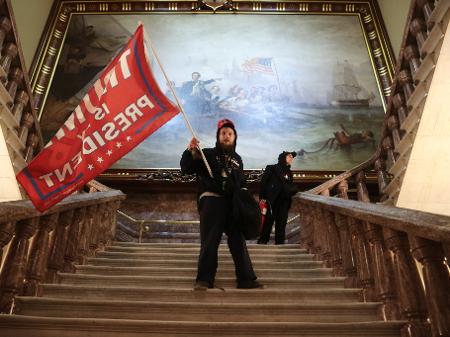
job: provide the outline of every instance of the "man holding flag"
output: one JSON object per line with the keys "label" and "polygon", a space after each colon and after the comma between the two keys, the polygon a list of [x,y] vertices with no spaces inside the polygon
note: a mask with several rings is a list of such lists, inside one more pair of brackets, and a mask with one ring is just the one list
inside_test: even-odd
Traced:
{"label": "man holding flag", "polygon": [[172,118],[179,112],[179,108],[173,105],[164,95],[159,88],[148,65],[144,41],[144,29],[141,23],[136,31],[121,51],[105,69],[74,111],[45,147],[32,161],[28,166],[18,173],[17,178],[38,210],[44,211],[83,186],[126,154]]}

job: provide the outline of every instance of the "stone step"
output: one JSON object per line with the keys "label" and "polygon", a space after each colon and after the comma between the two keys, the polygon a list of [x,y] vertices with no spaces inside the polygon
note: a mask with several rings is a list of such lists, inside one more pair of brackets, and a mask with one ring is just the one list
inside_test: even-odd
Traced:
{"label": "stone step", "polygon": [[[200,227],[199,223],[185,223],[179,224],[181,223],[176,224],[166,223],[160,224],[162,223],[146,223],[147,231],[144,235],[144,237],[148,237],[154,233],[199,233]],[[139,225],[135,224],[126,224],[122,223],[122,225],[135,232],[139,232]],[[298,223],[291,223],[286,225],[286,233],[287,233],[298,228]],[[288,216],[290,218],[294,216],[294,214]]]}
{"label": "stone step", "polygon": [[[145,224],[147,231],[144,235],[147,236],[150,234],[157,232],[181,233],[199,233],[200,227],[199,223],[181,224],[172,224],[164,223],[166,224],[150,223]],[[137,225],[132,226],[138,233],[139,229],[139,225],[135,224]]]}
{"label": "stone step", "polygon": [[[107,252],[113,252],[136,253],[167,253],[190,254],[198,254],[200,250],[200,246],[194,247],[133,247],[111,246],[106,249]],[[283,249],[268,249],[260,245],[255,246],[257,247],[249,247],[248,250],[251,255],[291,255],[302,254],[310,256],[312,259],[313,255],[307,253],[306,249],[297,248]],[[219,248],[219,253],[229,253],[228,246],[221,245]]]}
{"label": "stone step", "polygon": [[[132,275],[122,276],[89,275],[62,273],[58,273],[60,283],[76,285],[85,285],[98,286],[102,285],[115,286],[145,286],[175,288],[185,288],[192,287],[195,279],[191,277],[142,276],[136,276]],[[273,278],[266,277],[257,279],[269,288],[276,288],[293,289],[303,288],[303,289],[332,287],[335,288],[343,288],[343,282],[345,278],[341,277],[293,278]],[[215,286],[219,288],[234,288],[236,285],[234,277],[218,277],[215,281]]]}
{"label": "stone step", "polygon": [[[193,244],[200,245],[200,235],[196,233],[174,233],[160,232],[156,232],[148,236],[144,234],[142,239],[143,243],[152,244]],[[290,235],[297,235],[296,233],[292,233],[286,232],[286,239],[290,242],[296,242],[294,237]],[[274,245],[275,236],[271,233],[270,239],[270,243]],[[221,241],[221,244],[227,244],[226,236],[224,236]],[[250,244],[256,244],[257,240],[248,240],[247,242]],[[131,239],[133,237],[128,237]]]}
{"label": "stone step", "polygon": [[[197,272],[197,267],[169,267],[165,266],[153,267],[120,267],[84,265],[76,265],[76,272],[79,274],[90,274],[113,275],[124,275],[147,276],[184,276],[195,277]],[[323,277],[332,276],[332,268],[297,269],[279,269],[255,268],[255,271],[259,277],[300,277],[304,278],[315,277]],[[231,277],[235,275],[234,267],[230,266],[219,266],[217,273],[217,277],[222,277],[226,276]]]}
{"label": "stone step", "polygon": [[361,294],[361,289],[330,288],[322,289],[280,289],[272,288],[243,290],[230,288],[225,291],[216,288],[205,291],[194,291],[192,287],[184,288],[172,288],[162,287],[156,288],[146,287],[117,287],[109,285],[103,286],[82,286],[62,284],[44,284],[42,288],[44,296],[59,298],[76,298],[81,299],[85,298],[94,299],[108,299],[138,301],[149,300],[170,302],[193,301],[200,301],[204,303],[261,303],[263,298],[264,303],[301,303],[305,302],[314,303],[358,302]]}
{"label": "stone step", "polygon": [[194,237],[183,236],[175,235],[177,236],[169,237],[160,237],[150,238],[148,239],[144,238],[143,240],[148,243],[165,243],[169,244],[174,243],[178,243],[182,244],[187,243],[200,243],[200,239],[198,236]]}
{"label": "stone step", "polygon": [[[168,259],[154,258],[156,259],[136,259],[130,258],[126,259],[114,258],[88,258],[87,263],[91,265],[102,266],[118,266],[141,267],[154,267],[158,266],[196,268],[198,263],[196,258],[191,258],[190,260]],[[253,259],[252,262],[255,269],[261,268],[278,269],[292,269],[299,268],[303,269],[310,268],[320,268],[324,266],[323,262],[319,261],[306,260],[294,261],[282,262],[263,260],[257,260]],[[235,266],[231,258],[221,259],[219,263],[219,267],[225,267]]]}
{"label": "stone step", "polygon": [[145,320],[174,321],[231,322],[312,322],[333,323],[377,321],[377,309],[380,303],[303,303],[299,304],[287,303],[213,303],[191,302],[174,302],[168,303],[153,301],[132,301],[77,299],[63,299],[40,297],[16,297],[15,304],[15,313],[21,315],[51,317],[92,318],[122,319]]}
{"label": "stone step", "polygon": [[19,315],[0,315],[0,329],[3,336],[26,337],[116,337],[191,337],[196,336],[247,337],[252,336],[279,337],[281,333],[286,336],[319,337],[400,337],[400,328],[405,325],[405,321],[348,323],[307,323],[285,322],[281,323],[247,322],[187,322],[147,321],[114,319],[67,318],[23,316]]}
{"label": "stone step", "polygon": [[[168,252],[162,253],[158,252],[154,253],[143,253],[121,252],[101,251],[103,252],[98,252],[97,256],[100,257],[117,258],[122,259],[126,258],[131,259],[155,259],[157,258],[171,260],[169,259],[182,260],[198,260],[198,253],[174,253]],[[305,254],[284,254],[280,255],[276,254],[266,254],[252,253],[250,250],[249,254],[252,260],[252,261],[263,260],[276,262],[281,262],[298,261],[304,259],[308,260],[312,260],[312,256]],[[228,259],[231,260],[231,253],[223,251],[225,252],[219,252],[219,261]]]}
{"label": "stone step", "polygon": [[174,239],[176,238],[183,239],[194,238],[198,239],[200,238],[200,234],[197,230],[197,232],[181,232],[159,231],[155,231],[153,232],[144,232],[143,235],[142,239],[166,238],[170,238]]}
{"label": "stone step", "polygon": [[[125,242],[115,241],[112,246],[113,247],[121,246],[122,247],[168,247],[175,248],[200,247],[200,243],[145,243],[129,242]],[[289,249],[298,249],[300,244],[292,244],[276,245],[272,244],[264,245],[259,245],[255,243],[247,243],[247,248],[250,250],[254,248],[259,248],[280,250]],[[220,247],[225,247],[227,244],[221,244]]]}

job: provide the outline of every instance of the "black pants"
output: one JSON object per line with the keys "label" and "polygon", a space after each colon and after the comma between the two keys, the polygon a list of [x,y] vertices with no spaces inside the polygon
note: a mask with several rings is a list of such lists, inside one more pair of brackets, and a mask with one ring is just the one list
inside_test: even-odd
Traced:
{"label": "black pants", "polygon": [[201,198],[199,207],[200,217],[200,228],[201,246],[198,263],[197,281],[203,281],[208,282],[211,287],[213,286],[218,264],[218,248],[220,244],[224,231],[228,237],[227,243],[235,265],[235,271],[237,282],[242,282],[256,280],[256,276],[253,270],[252,263],[250,259],[243,234],[232,225],[231,216],[231,201],[223,197],[206,196]]}
{"label": "black pants", "polygon": [[260,237],[257,243],[268,243],[270,239],[270,234],[272,230],[273,224],[275,221],[275,244],[284,244],[285,238],[285,232],[288,216],[288,212],[290,207],[290,203],[289,199],[277,198],[271,208],[271,212],[267,212],[267,213]]}

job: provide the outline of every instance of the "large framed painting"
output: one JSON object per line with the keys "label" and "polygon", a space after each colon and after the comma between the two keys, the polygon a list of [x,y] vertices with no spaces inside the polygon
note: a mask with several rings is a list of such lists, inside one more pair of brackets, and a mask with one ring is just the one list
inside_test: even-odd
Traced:
{"label": "large framed painting", "polygon": [[[292,164],[297,177],[318,176],[346,170],[370,158],[379,140],[394,62],[375,1],[228,1],[224,2],[160,1],[60,1],[54,21],[48,29],[47,42],[42,49],[32,79],[43,134],[49,140],[71,113],[102,70],[120,49],[141,21],[148,33],[147,45],[152,44],[204,148],[214,146],[217,120],[227,118],[234,121],[238,135],[238,150],[247,169],[257,171],[274,162],[283,149],[300,153]],[[106,174],[146,173],[177,172],[181,155],[191,137],[182,116],[178,115],[115,164]],[[175,100],[167,82],[149,47],[150,63],[159,85],[169,98]]]}

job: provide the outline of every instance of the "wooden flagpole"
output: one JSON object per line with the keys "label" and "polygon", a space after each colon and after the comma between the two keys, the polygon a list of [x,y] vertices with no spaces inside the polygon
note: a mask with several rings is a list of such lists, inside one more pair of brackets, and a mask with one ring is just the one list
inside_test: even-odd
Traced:
{"label": "wooden flagpole", "polygon": [[[149,36],[146,31],[144,25],[139,21],[138,25],[142,25],[144,33],[144,42],[148,43],[157,62],[169,87],[184,118],[187,127],[191,133],[194,138],[198,139],[192,127],[185,111],[177,95],[175,90],[164,69],[156,51]],[[212,171],[203,151],[199,145],[197,150],[199,150],[206,167],[211,178],[213,178]]]}

